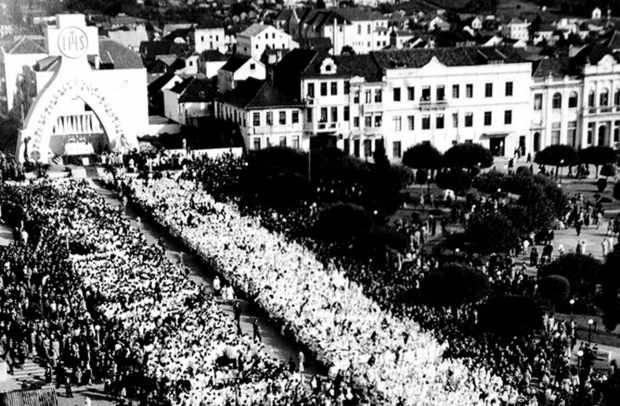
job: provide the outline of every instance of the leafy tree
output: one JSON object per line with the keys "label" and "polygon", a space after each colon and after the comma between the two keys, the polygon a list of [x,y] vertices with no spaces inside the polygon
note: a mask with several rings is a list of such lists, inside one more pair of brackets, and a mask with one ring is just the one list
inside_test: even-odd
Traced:
{"label": "leafy tree", "polygon": [[617,160],[618,154],[613,148],[605,146],[592,146],[579,151],[579,159],[581,163],[589,164],[595,165],[596,173],[599,173],[599,166],[608,163],[615,163]]}
{"label": "leafy tree", "polygon": [[615,177],[617,172],[617,170],[616,166],[612,163],[604,163],[600,171],[600,176],[604,176],[607,180],[608,177]]}
{"label": "leafy tree", "polygon": [[620,200],[620,182],[616,182],[614,186],[613,193],[613,197],[618,200]]}
{"label": "leafy tree", "polygon": [[596,183],[597,188],[599,192],[603,192],[607,186],[607,180],[603,178],[599,178]]}
{"label": "leafy tree", "polygon": [[[245,197],[252,199],[257,199],[257,203],[273,208],[280,211],[286,211],[291,210],[299,206],[303,201],[311,201],[313,198],[314,189],[307,178],[291,172],[283,172],[271,176],[267,176],[256,183],[252,193]],[[281,192],[286,190],[286,194]]]}
{"label": "leafy tree", "polygon": [[488,278],[484,273],[474,268],[461,263],[448,263],[429,273],[423,281],[421,291],[424,292],[424,298],[427,303],[437,306],[451,307],[454,309],[464,304],[477,302],[487,296],[490,290]]}
{"label": "leafy tree", "polygon": [[557,275],[548,275],[540,280],[539,285],[538,292],[541,297],[553,303],[554,305],[567,299],[570,293],[570,282],[565,277]]}
{"label": "leafy tree", "polygon": [[444,170],[438,173],[436,179],[436,183],[439,188],[453,190],[457,194],[462,194],[468,190],[471,186],[472,180],[469,174],[468,174],[460,168],[453,168],[451,169]]}
{"label": "leafy tree", "polygon": [[569,253],[561,256],[552,262],[542,267],[540,273],[541,276],[554,275],[564,276],[569,282],[574,296],[580,297],[584,299],[584,303],[588,303],[594,294],[596,285],[599,280],[602,265],[600,261],[591,256],[573,253]]}
{"label": "leafy tree", "polygon": [[526,219],[522,219],[528,224],[527,228],[531,231],[539,231],[550,227],[557,216],[553,208],[549,203],[549,199],[543,188],[537,185],[533,185],[531,188],[523,192],[517,203],[525,209]]}
{"label": "leafy tree", "polygon": [[620,288],[620,272],[617,271],[620,269],[620,251],[615,250],[607,255],[605,262],[601,269],[601,280],[603,300],[602,306],[605,312],[604,324],[609,328],[614,327],[620,322],[620,302],[618,299],[618,291]]}
{"label": "leafy tree", "polygon": [[15,153],[19,131],[21,127],[21,122],[16,116],[11,114],[8,118],[4,119],[0,119],[0,151],[4,151],[8,153]]}
{"label": "leafy tree", "polygon": [[379,142],[373,153],[373,158],[375,165],[379,168],[384,169],[389,167],[390,165],[383,142]]}
{"label": "leafy tree", "polygon": [[570,166],[575,164],[578,160],[577,153],[574,148],[568,145],[551,145],[536,154],[535,158],[535,162],[541,165],[556,166],[556,176],[559,172],[559,167]]}
{"label": "leafy tree", "polygon": [[350,55],[355,55],[356,53],[353,48],[349,45],[344,45],[342,49],[341,54]]}
{"label": "leafy tree", "polygon": [[500,172],[495,170],[491,170],[491,171],[481,174],[475,177],[473,181],[473,186],[481,192],[484,193],[495,193],[499,189],[506,191],[507,180],[509,175]]}
{"label": "leafy tree", "polygon": [[482,330],[509,339],[516,336],[524,336],[533,332],[539,331],[542,327],[542,311],[540,305],[535,302],[532,298],[519,296],[499,296],[487,300],[479,309],[479,325]]}
{"label": "leafy tree", "polygon": [[425,169],[433,171],[443,167],[443,156],[434,146],[429,143],[420,143],[408,148],[404,153],[402,159],[403,164],[413,169]]}
{"label": "leafy tree", "polygon": [[470,143],[456,144],[448,150],[444,155],[444,162],[446,167],[472,168],[473,167],[478,166],[482,168],[487,168],[493,165],[493,157],[491,151],[479,144]]}
{"label": "leafy tree", "polygon": [[470,241],[475,252],[484,254],[497,253],[506,253],[520,244],[520,240],[518,231],[507,217],[499,213],[493,213],[489,214],[477,214],[472,217],[468,223],[466,231],[469,242]]}
{"label": "leafy tree", "polygon": [[427,183],[428,179],[428,171],[425,169],[419,169],[416,171],[415,180],[416,184],[423,185]]}

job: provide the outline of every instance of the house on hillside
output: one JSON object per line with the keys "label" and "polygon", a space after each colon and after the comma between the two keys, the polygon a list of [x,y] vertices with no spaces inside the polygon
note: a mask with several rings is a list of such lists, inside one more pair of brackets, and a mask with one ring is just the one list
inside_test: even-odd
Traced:
{"label": "house on hillside", "polygon": [[235,88],[239,83],[251,78],[259,80],[266,80],[266,70],[265,65],[258,60],[250,57],[239,55],[235,55],[228,60],[218,71],[218,91],[221,93],[225,93]]}

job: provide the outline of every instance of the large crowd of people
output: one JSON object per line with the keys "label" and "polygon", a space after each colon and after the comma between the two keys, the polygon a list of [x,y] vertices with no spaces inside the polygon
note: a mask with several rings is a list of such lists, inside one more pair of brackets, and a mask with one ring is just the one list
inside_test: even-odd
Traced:
{"label": "large crowd of people", "polygon": [[[230,196],[218,196],[217,201],[204,191],[198,179],[205,179],[199,162],[186,170],[178,181],[167,179],[154,182],[134,182],[128,185],[141,205],[155,212],[157,219],[171,229],[189,245],[209,260],[217,259],[219,268],[242,289],[257,296],[260,304],[311,347],[323,361],[338,368],[350,367],[348,351],[356,351],[341,343],[343,333],[350,333],[351,329],[335,329],[338,339],[333,343],[334,326],[322,337],[316,333],[304,338],[308,329],[295,326],[310,304],[324,301],[335,303],[334,320],[346,320],[354,326],[362,308],[352,299],[345,301],[330,289],[338,290],[332,275],[339,275],[347,284],[375,301],[383,313],[407,325],[414,321],[421,326],[419,333],[406,335],[404,342],[391,340],[392,352],[400,362],[403,345],[422,332],[431,332],[446,362],[457,360],[469,368],[461,382],[472,382],[482,399],[509,404],[577,405],[594,404],[602,399],[603,388],[607,375],[594,372],[592,363],[583,362],[578,369],[568,363],[576,342],[574,322],[550,322],[539,335],[530,335],[507,341],[498,340],[477,330],[477,307],[464,305],[458,312],[426,306],[408,297],[422,286],[425,276],[440,265],[440,259],[420,251],[422,244],[413,242],[403,261],[395,261],[390,268],[333,256],[325,246],[306,241],[299,245],[286,236],[296,236],[301,222],[312,222],[314,205],[303,206],[292,213],[279,214],[258,208],[248,217],[240,216]],[[505,261],[470,263],[488,274],[494,291],[532,297],[536,294],[537,282],[508,256]],[[403,377],[383,369],[384,382],[368,380],[366,371],[361,381],[378,391],[387,388],[398,397],[415,399],[410,392],[395,392]],[[208,179],[222,185],[240,163],[225,159],[224,172]],[[428,221],[415,224],[398,225],[420,236],[430,233],[433,224]],[[378,357],[370,353],[362,340],[357,351],[369,354],[368,362],[376,367]],[[386,328],[365,322],[367,329],[375,332],[372,345]],[[317,275],[328,275],[326,281],[307,277],[308,266],[313,263]],[[326,357],[322,347],[339,349]],[[323,313],[333,305],[325,304],[317,309]],[[299,258],[309,259],[291,260],[289,256],[296,251]],[[220,191],[226,188],[208,185],[207,189]],[[479,376],[493,377],[480,385]],[[271,233],[261,229],[261,225],[271,229]],[[396,386],[389,387],[392,376]],[[409,376],[414,383],[418,378]]]}

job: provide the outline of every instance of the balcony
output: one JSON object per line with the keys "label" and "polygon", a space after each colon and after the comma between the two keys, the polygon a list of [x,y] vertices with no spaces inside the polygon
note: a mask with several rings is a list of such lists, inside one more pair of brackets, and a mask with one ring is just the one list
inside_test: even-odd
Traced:
{"label": "balcony", "polygon": [[445,110],[447,107],[447,101],[445,100],[437,100],[433,101],[424,99],[420,99],[419,106],[420,110],[424,111],[437,110]]}
{"label": "balcony", "polygon": [[317,131],[324,131],[326,132],[335,131],[339,128],[339,124],[336,122],[326,122],[320,121],[322,122],[317,123],[317,128],[316,126]]}
{"label": "balcony", "polygon": [[362,109],[361,115],[362,113],[362,115],[370,113],[381,113],[384,111],[384,107],[382,103],[368,103],[370,104],[365,104],[361,105]]}

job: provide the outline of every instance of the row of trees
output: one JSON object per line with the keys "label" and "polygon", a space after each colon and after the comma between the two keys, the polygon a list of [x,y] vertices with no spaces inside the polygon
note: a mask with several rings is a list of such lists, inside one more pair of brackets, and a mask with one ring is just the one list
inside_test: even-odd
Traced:
{"label": "row of trees", "polygon": [[[608,146],[593,146],[577,151],[573,147],[566,145],[552,145],[535,154],[535,162],[541,165],[546,165],[556,167],[556,174],[560,167],[571,167],[579,164],[594,165],[597,175],[606,176],[615,176],[615,169],[613,165],[618,163],[619,158],[618,151]],[[604,171],[599,172],[599,166],[605,167]]]}

